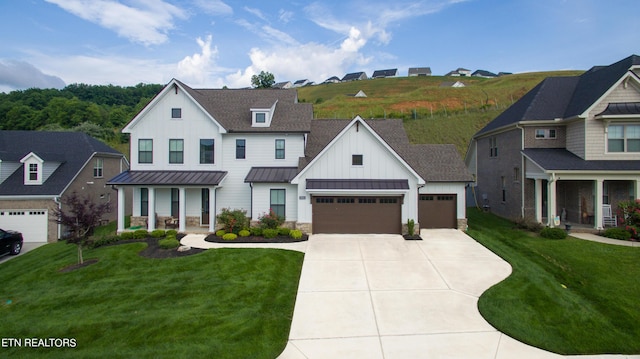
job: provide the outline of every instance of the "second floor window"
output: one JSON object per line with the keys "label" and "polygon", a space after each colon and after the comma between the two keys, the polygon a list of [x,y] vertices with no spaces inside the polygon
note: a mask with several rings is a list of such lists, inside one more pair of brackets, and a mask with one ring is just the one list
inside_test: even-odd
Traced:
{"label": "second floor window", "polygon": [[265,123],[266,121],[266,114],[264,113],[259,112],[255,114],[256,122],[257,123]]}
{"label": "second floor window", "polygon": [[140,139],[138,145],[138,162],[142,164],[148,164],[153,163],[153,139]]}
{"label": "second floor window", "polygon": [[104,161],[102,158],[96,158],[96,159],[93,172],[93,176],[96,178],[101,178],[103,177],[103,173]]}
{"label": "second floor window", "polygon": [[497,157],[498,155],[498,150],[496,137],[490,137],[489,140],[490,153],[490,157]]}
{"label": "second floor window", "polygon": [[236,139],[236,159],[245,159],[246,155],[246,140],[244,139]]}
{"label": "second floor window", "polygon": [[180,119],[182,118],[181,113],[181,108],[172,108],[171,113],[173,119]]}
{"label": "second floor window", "polygon": [[37,181],[38,179],[38,164],[32,164],[34,163],[30,164],[29,165],[29,181]]}
{"label": "second floor window", "polygon": [[608,152],[640,152],[640,125],[612,125],[608,127],[607,139],[608,141]]}
{"label": "second floor window", "polygon": [[184,154],[183,150],[184,142],[182,139],[170,139],[169,142],[169,163],[176,164],[182,164],[184,160]]}
{"label": "second floor window", "polygon": [[200,164],[214,164],[214,139],[200,139]]}
{"label": "second floor window", "polygon": [[285,140],[283,139],[276,139],[275,142],[275,158],[278,159],[284,159],[285,157]]}

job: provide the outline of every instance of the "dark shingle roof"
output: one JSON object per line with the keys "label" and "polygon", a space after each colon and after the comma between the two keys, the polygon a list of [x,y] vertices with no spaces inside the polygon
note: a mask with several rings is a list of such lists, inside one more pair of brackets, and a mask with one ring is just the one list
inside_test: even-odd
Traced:
{"label": "dark shingle roof", "polygon": [[525,156],[540,166],[545,170],[553,171],[566,170],[572,170],[581,171],[585,170],[592,171],[636,171],[640,170],[640,161],[636,160],[585,160],[565,149],[554,148],[550,149],[534,148],[530,148],[522,151]]}
{"label": "dark shingle roof", "polygon": [[298,167],[252,167],[245,179],[244,182],[249,183],[289,183],[296,175],[298,171]]}
{"label": "dark shingle roof", "polygon": [[423,178],[426,182],[446,182],[450,181],[459,182],[471,182],[473,179],[463,162],[454,144],[420,144],[418,145],[411,145],[409,148],[410,158],[409,162]]}
{"label": "dark shingle roof", "polygon": [[425,75],[431,75],[432,73],[430,67],[417,67],[415,68],[409,68],[408,70],[408,74],[409,76],[414,75],[424,74]]}
{"label": "dark shingle roof", "polygon": [[351,73],[347,74],[343,77],[341,81],[351,81],[355,80],[366,79],[367,78],[365,73],[363,72],[354,72],[356,73]]}
{"label": "dark shingle roof", "polygon": [[96,153],[104,155],[123,156],[121,153],[101,142],[83,133],[77,132],[13,131],[0,131],[0,160],[8,162],[19,162],[23,157],[32,152],[45,161],[57,162],[61,164],[42,185],[24,185],[24,172],[22,166],[7,178],[4,182],[0,183],[0,195],[60,195],[71,182],[89,159]]}
{"label": "dark shingle roof", "polygon": [[325,190],[409,190],[408,180],[406,179],[306,179],[306,189]]}
{"label": "dark shingle roof", "polygon": [[563,77],[551,77],[545,79],[478,132],[475,136],[509,125],[523,121],[564,119],[580,115],[592,105],[623,76],[627,73],[631,67],[640,65],[640,56],[633,55],[608,66],[596,66],[579,76]]}
{"label": "dark shingle roof", "polygon": [[474,71],[471,76],[490,77],[497,77],[498,75],[489,71],[485,70],[477,69],[479,70]]}
{"label": "dark shingle roof", "polygon": [[375,70],[373,74],[372,73],[372,78],[381,77],[392,77],[397,75],[397,69],[386,69],[384,70]]}
{"label": "dark shingle roof", "polygon": [[226,171],[126,171],[121,173],[107,182],[108,185],[195,185],[199,186],[214,185],[218,185],[223,180],[227,173]]}
{"label": "dark shingle roof", "polygon": [[[229,132],[308,132],[310,128],[310,122],[313,117],[313,109],[311,104],[297,103],[297,92],[293,89],[193,89],[177,81],[205,110]],[[252,127],[251,107],[270,106],[277,101],[270,127]]]}

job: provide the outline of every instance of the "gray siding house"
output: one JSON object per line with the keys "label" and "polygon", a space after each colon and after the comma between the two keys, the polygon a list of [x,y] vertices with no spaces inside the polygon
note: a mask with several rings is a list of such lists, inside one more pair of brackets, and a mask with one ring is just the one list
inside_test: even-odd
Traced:
{"label": "gray siding house", "polygon": [[633,55],[608,66],[597,66],[579,76],[547,78],[473,136],[465,160],[467,167],[476,179],[475,193],[478,204],[499,215],[511,219],[526,218],[552,226],[567,223],[580,224],[597,229],[604,228],[603,207],[609,205],[615,210],[620,201],[640,199],[640,56]]}

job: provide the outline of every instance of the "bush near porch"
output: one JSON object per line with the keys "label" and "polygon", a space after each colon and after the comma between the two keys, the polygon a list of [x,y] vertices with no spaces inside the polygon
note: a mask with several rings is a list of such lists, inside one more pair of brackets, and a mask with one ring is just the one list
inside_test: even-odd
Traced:
{"label": "bush near porch", "polygon": [[636,240],[640,240],[640,199],[633,201],[626,201],[619,203],[619,212],[618,217],[621,222],[623,228],[630,233],[632,239]]}
{"label": "bush near porch", "polygon": [[581,240],[570,237],[564,240],[545,239],[514,228],[513,223],[491,214],[474,209],[468,209],[469,235],[510,263],[514,272],[505,280],[486,291],[479,299],[478,306],[485,319],[499,330],[514,338],[531,345],[560,354],[640,354],[640,307],[638,303],[640,288],[637,283],[640,273],[638,262],[640,248],[611,245]]}

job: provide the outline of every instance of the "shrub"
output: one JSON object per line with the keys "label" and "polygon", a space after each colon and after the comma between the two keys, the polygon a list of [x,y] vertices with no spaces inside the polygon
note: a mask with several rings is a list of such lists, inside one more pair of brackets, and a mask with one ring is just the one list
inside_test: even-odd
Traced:
{"label": "shrub", "polygon": [[241,237],[247,237],[251,235],[251,232],[248,230],[244,229],[240,231],[239,231],[238,235]]}
{"label": "shrub", "polygon": [[542,224],[532,220],[525,218],[520,218],[515,221],[514,222],[516,228],[538,233],[544,228]]}
{"label": "shrub", "polygon": [[216,237],[217,236],[220,237],[224,236],[227,232],[224,230],[222,229],[215,232]]}
{"label": "shrub", "polygon": [[170,229],[172,230],[168,230],[164,233],[168,236],[175,236],[173,237],[177,236],[178,232],[174,229]]}
{"label": "shrub", "polygon": [[156,238],[158,238],[165,237],[166,233],[165,234],[165,230],[160,229],[156,229],[151,232],[151,237]]}
{"label": "shrub", "polygon": [[268,228],[262,231],[264,237],[269,239],[272,238],[276,237],[279,233],[280,232],[276,229],[272,229]]}
{"label": "shrub", "polygon": [[241,230],[247,226],[248,220],[245,210],[235,209],[237,210],[232,210],[228,208],[223,208],[217,218],[222,225],[226,233],[237,233]]}
{"label": "shrub", "polygon": [[148,231],[143,229],[139,229],[133,232],[133,238],[138,239],[140,239],[147,238],[149,235]]}
{"label": "shrub", "polygon": [[603,236],[614,239],[624,240],[628,240],[631,238],[632,234],[628,231],[621,228],[610,228],[605,230],[603,234]]}
{"label": "shrub", "polygon": [[121,232],[120,238],[123,240],[129,240],[134,238],[134,232],[123,232],[122,234]]}
{"label": "shrub", "polygon": [[288,228],[280,227],[282,228],[278,228],[278,231],[279,235],[283,236],[287,236],[289,235],[291,230]]}
{"label": "shrub", "polygon": [[409,219],[407,223],[407,231],[409,236],[413,236],[415,232],[415,222],[413,219]]}
{"label": "shrub", "polygon": [[259,227],[252,227],[248,230],[250,230],[252,236],[262,236],[263,234],[263,229]]}
{"label": "shrub", "polygon": [[163,249],[171,249],[176,248],[180,246],[180,244],[176,237],[170,236],[167,237],[159,240],[158,243],[159,247]]}
{"label": "shrub", "polygon": [[236,234],[232,233],[227,233],[222,236],[223,240],[230,241],[235,240],[238,236]]}
{"label": "shrub", "polygon": [[636,240],[640,239],[640,199],[636,199],[635,201],[624,201],[619,203],[619,213],[618,217],[624,226],[626,231],[630,233],[631,238],[636,239]]}
{"label": "shrub", "polygon": [[549,227],[545,227],[545,228],[541,230],[540,235],[545,238],[552,239],[563,239],[567,237],[567,233],[563,230],[560,228],[555,227],[553,228]]}
{"label": "shrub", "polygon": [[303,233],[299,230],[292,230],[289,232],[289,236],[294,239],[298,239],[302,238]]}
{"label": "shrub", "polygon": [[90,245],[90,248],[97,248],[106,245],[118,242],[122,239],[120,236],[114,235],[111,235],[107,236],[103,236],[100,238],[92,241]]}
{"label": "shrub", "polygon": [[272,209],[270,209],[268,214],[265,214],[259,217],[260,225],[263,229],[276,229],[281,226],[284,222],[284,217],[281,217],[276,214]]}

